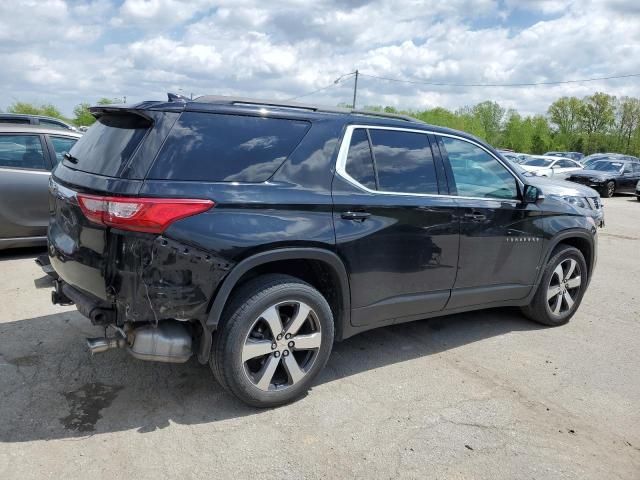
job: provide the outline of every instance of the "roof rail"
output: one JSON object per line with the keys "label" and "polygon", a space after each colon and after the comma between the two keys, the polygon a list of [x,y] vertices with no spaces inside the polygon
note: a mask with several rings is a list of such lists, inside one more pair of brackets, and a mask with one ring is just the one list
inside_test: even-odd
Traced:
{"label": "roof rail", "polygon": [[239,97],[206,95],[193,99],[194,102],[208,103],[226,105],[240,105],[270,107],[285,108],[299,110],[305,110],[323,113],[352,114],[394,119],[420,123],[425,123],[410,116],[405,115],[348,108],[334,107],[328,107],[291,102],[285,100],[281,101],[273,101]]}

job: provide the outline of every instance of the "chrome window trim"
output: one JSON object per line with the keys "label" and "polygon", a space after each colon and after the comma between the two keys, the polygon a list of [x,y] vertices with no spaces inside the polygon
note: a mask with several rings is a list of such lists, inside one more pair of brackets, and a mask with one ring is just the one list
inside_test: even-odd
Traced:
{"label": "chrome window trim", "polygon": [[455,195],[413,193],[379,190],[372,190],[361,184],[346,172],[346,162],[351,141],[352,134],[355,129],[370,129],[400,131],[405,132],[448,137],[467,142],[480,148],[500,163],[513,178],[520,187],[521,192],[524,188],[524,184],[511,170],[503,161],[494,155],[482,145],[472,140],[457,135],[426,130],[422,130],[400,127],[381,126],[375,125],[353,124],[347,126],[338,154],[336,162],[336,173],[345,180],[360,189],[368,193],[374,194],[399,195],[421,197],[452,198],[479,200],[497,202],[501,202],[520,203],[521,199],[509,199],[478,197],[474,197]]}
{"label": "chrome window trim", "polygon": [[0,166],[0,170],[9,172],[18,173],[28,173],[44,175],[50,175],[51,173],[50,171],[43,169],[35,169],[15,167],[10,167]]}

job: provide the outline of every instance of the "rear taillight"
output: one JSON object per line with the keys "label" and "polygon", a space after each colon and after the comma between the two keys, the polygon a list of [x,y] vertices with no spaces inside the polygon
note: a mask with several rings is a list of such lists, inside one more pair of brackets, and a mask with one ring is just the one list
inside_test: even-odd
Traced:
{"label": "rear taillight", "polygon": [[212,200],[194,199],[153,198],[123,197],[110,197],[81,194],[77,194],[79,204],[84,214],[91,222],[124,230],[153,233],[162,233],[172,223],[180,219],[204,212],[215,205]]}

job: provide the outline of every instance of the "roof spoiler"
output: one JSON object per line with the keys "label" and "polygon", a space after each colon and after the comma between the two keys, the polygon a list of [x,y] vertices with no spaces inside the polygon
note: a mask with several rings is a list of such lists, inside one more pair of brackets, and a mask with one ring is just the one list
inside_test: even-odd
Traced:
{"label": "roof spoiler", "polygon": [[169,103],[170,102],[178,102],[185,103],[190,100],[189,98],[183,95],[170,92],[167,93]]}

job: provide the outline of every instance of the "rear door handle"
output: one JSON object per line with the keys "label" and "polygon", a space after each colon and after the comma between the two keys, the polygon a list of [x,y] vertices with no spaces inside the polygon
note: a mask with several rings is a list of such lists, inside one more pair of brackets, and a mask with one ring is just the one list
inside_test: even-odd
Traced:
{"label": "rear door handle", "polygon": [[472,213],[465,213],[463,218],[468,219],[474,221],[482,221],[486,220],[486,215],[479,213],[476,212]]}
{"label": "rear door handle", "polygon": [[348,211],[346,212],[342,212],[341,215],[342,218],[347,220],[362,221],[363,221],[370,217],[371,215],[370,213],[361,211]]}

